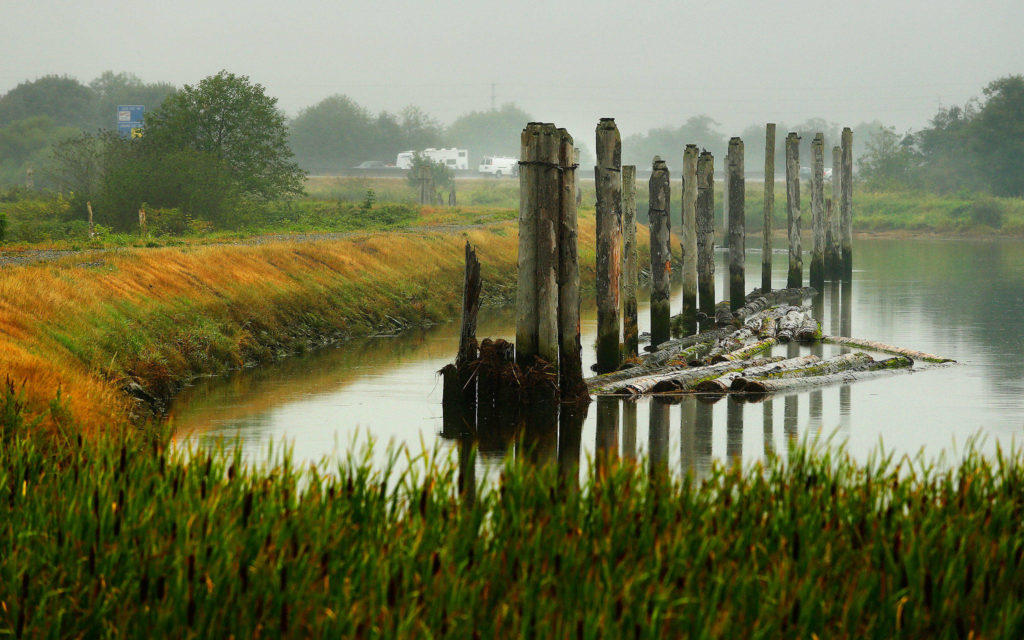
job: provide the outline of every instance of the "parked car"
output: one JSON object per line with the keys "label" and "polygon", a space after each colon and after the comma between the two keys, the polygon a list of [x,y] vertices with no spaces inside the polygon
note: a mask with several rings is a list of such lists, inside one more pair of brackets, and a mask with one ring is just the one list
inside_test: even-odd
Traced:
{"label": "parked car", "polygon": [[383,161],[373,160],[364,161],[354,167],[356,169],[381,169],[390,168],[391,165],[389,165]]}

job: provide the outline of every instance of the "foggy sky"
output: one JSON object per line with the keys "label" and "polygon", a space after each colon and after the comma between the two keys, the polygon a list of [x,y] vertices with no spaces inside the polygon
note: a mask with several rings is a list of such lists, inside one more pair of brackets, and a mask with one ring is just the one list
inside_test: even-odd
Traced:
{"label": "foggy sky", "polygon": [[795,124],[813,116],[846,126],[877,119],[903,130],[923,127],[939,107],[963,103],[994,78],[1024,72],[1024,0],[885,0],[810,1],[586,2],[580,0],[344,1],[178,0],[160,3],[101,0],[0,0],[0,93],[45,74],[66,74],[86,83],[107,70],[132,72],[146,82],[193,83],[224,68],[264,85],[290,116],[330,95],[342,92],[374,112],[416,104],[446,124],[463,113],[490,108],[494,82],[496,105],[512,101],[539,119],[565,126],[580,142],[591,142],[598,117],[615,117],[624,136],[657,126],[682,124],[690,116],[706,113],[721,123],[721,132],[732,136],[749,124],[773,121]]}

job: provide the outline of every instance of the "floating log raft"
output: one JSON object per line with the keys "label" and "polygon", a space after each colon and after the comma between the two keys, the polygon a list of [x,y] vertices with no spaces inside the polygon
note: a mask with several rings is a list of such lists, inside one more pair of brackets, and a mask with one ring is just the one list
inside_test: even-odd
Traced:
{"label": "floating log raft", "polygon": [[[757,290],[747,296],[748,303],[729,316],[729,325],[696,335],[663,342],[628,368],[587,379],[586,383],[591,393],[599,395],[632,395],[690,393],[736,393],[756,395],[845,383],[909,370],[915,360],[933,363],[950,361],[935,355],[866,340],[827,336],[823,338],[819,321],[813,317],[811,306],[798,306],[803,297],[813,295],[815,291],[809,287],[763,293]],[[896,358],[877,360],[862,352],[846,354],[824,360],[814,354],[786,359],[769,356],[771,349],[778,344],[796,340],[806,342],[823,341],[897,354]],[[788,299],[799,304],[770,304]]]}

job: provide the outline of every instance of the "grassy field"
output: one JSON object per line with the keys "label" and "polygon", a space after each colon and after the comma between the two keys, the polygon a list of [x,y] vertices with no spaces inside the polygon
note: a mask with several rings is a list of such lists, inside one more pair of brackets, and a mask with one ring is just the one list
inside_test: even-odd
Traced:
{"label": "grassy field", "polygon": [[837,454],[796,452],[748,469],[716,466],[703,481],[639,471],[646,465],[600,464],[578,487],[575,468],[508,466],[495,486],[463,487],[455,461],[418,457],[401,473],[372,468],[362,456],[297,470],[285,456],[269,467],[245,467],[238,454],[174,452],[129,436],[65,441],[52,448],[38,435],[26,438],[8,389],[0,403],[0,635],[19,637],[320,637],[845,638],[1017,638],[1024,632],[1024,542],[1018,532],[1024,501],[1024,458],[1017,452],[989,462],[970,453],[953,472],[910,461],[881,459],[860,466]]}

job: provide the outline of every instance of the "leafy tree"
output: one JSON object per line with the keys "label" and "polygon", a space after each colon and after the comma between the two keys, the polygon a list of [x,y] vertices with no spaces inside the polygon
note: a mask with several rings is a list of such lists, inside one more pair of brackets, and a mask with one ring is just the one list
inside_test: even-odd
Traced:
{"label": "leafy tree", "polygon": [[512,103],[505,103],[500,108],[487,111],[474,111],[459,117],[448,127],[445,137],[449,145],[468,149],[470,167],[476,167],[484,155],[499,155],[519,158],[520,148],[520,133],[527,123],[533,119],[529,114]]}
{"label": "leafy tree", "polygon": [[167,83],[145,83],[133,74],[125,73],[117,73],[107,70],[88,84],[94,95],[94,112],[91,117],[89,130],[102,128],[116,131],[116,109],[118,105],[133,104],[144,105],[148,111],[154,110],[170,95],[176,90],[174,85]]}
{"label": "leafy tree", "polygon": [[868,138],[865,144],[865,151],[857,161],[859,176],[868,186],[878,189],[889,189],[905,187],[912,185],[914,172],[918,160],[914,145],[914,137],[909,134],[901,136],[891,127],[883,127],[874,135]]}
{"label": "leafy tree", "polygon": [[652,129],[645,134],[633,134],[623,141],[623,164],[634,164],[640,167],[649,167],[653,156],[660,155],[665,158],[669,165],[682,169],[682,154],[686,144],[696,144],[711,151],[718,158],[724,158],[728,140],[724,135],[713,128],[720,124],[705,114],[689,118],[683,125],[676,127],[664,127]]}
{"label": "leafy tree", "polygon": [[[42,169],[47,163],[47,153],[50,146],[56,142],[73,137],[78,133],[78,129],[59,125],[49,116],[34,116],[12,122],[0,128],[0,183],[15,184],[25,184],[27,168]],[[45,174],[41,171],[36,172],[36,187],[51,186],[45,184]]]}
{"label": "leafy tree", "polygon": [[8,125],[16,121],[39,116],[49,116],[56,125],[87,127],[92,122],[95,96],[90,88],[67,76],[48,75],[36,80],[21,83],[0,98],[0,126]]}
{"label": "leafy tree", "polygon": [[251,83],[248,77],[223,71],[204,79],[196,86],[186,86],[166,99],[156,111],[148,115],[144,129],[143,147],[148,154],[185,154],[179,157],[203,158],[204,163],[217,161],[230,177],[233,190],[242,196],[263,199],[270,199],[302,192],[304,173],[291,159],[293,154],[288,146],[284,115],[276,108],[276,99],[266,95],[261,85]]}
{"label": "leafy tree", "polygon": [[291,122],[289,128],[289,141],[299,163],[306,168],[314,171],[335,170],[345,168],[376,155],[370,150],[377,146],[377,123],[367,110],[345,95],[333,95],[315,105],[304,109]]}
{"label": "leafy tree", "polygon": [[972,126],[973,132],[971,148],[979,162],[984,164],[993,194],[1003,196],[1024,196],[1024,75],[1014,75],[998,79],[990,83],[983,91],[986,100],[978,112]]}
{"label": "leafy tree", "polygon": [[420,150],[433,147],[439,147],[442,142],[443,128],[439,122],[418,107],[410,105],[406,107],[400,112],[398,121],[401,134],[402,150]]}

